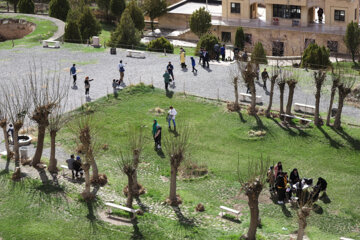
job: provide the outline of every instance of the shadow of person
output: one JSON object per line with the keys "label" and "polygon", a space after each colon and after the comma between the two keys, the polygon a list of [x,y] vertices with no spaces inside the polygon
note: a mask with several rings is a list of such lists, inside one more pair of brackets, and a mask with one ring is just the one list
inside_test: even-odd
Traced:
{"label": "shadow of person", "polygon": [[77,85],[73,85],[71,88],[74,90],[78,90],[78,89]]}
{"label": "shadow of person", "polygon": [[209,67],[205,67],[205,70],[208,72],[212,72],[212,71]]}
{"label": "shadow of person", "polygon": [[174,137],[177,137],[181,135],[176,131],[178,130],[174,129],[169,128],[169,132],[173,133],[174,135]]}
{"label": "shadow of person", "polygon": [[91,102],[91,97],[90,96],[86,96],[86,102]]}
{"label": "shadow of person", "polygon": [[186,217],[182,214],[181,209],[177,206],[172,206],[173,209],[180,223],[181,224],[186,225],[191,227],[195,226],[194,220],[192,219],[190,219]]}
{"label": "shadow of person", "polygon": [[282,211],[286,217],[290,218],[291,216],[292,218],[292,214],[291,213],[287,208],[285,204],[281,204],[281,207]]}
{"label": "shadow of person", "polygon": [[165,155],[162,149],[160,148],[161,149],[157,149],[155,146],[155,151],[158,153],[156,154],[162,158],[165,158]]}
{"label": "shadow of person", "polygon": [[326,204],[330,204],[331,202],[331,200],[326,193],[325,191],[319,199]]}
{"label": "shadow of person", "polygon": [[194,71],[192,72],[194,76],[197,76],[197,71]]}
{"label": "shadow of person", "polygon": [[313,211],[317,214],[323,214],[323,212],[324,212],[322,207],[316,204],[313,204]]}
{"label": "shadow of person", "polygon": [[166,91],[166,97],[171,98],[173,97],[174,93],[173,91]]}

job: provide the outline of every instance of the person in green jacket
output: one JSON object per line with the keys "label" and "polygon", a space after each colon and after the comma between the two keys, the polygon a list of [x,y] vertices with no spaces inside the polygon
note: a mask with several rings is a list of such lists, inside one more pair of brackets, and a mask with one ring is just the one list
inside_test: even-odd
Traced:
{"label": "person in green jacket", "polygon": [[164,74],[163,75],[165,86],[166,91],[168,91],[168,86],[170,82],[170,75],[167,70],[166,70]]}

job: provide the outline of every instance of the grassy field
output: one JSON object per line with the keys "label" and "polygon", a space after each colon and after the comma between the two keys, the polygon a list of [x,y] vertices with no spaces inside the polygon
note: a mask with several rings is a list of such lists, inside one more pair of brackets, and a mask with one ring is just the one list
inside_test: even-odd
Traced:
{"label": "grassy field", "polygon": [[[36,27],[34,31],[23,38],[21,39],[14,40],[14,47],[32,47],[40,44],[40,40],[42,40],[50,38],[57,30],[57,26],[52,22],[48,20],[41,19],[33,17],[29,17],[21,15],[19,15],[11,18],[22,19],[24,19],[30,22],[36,23]],[[9,49],[13,48],[12,45],[12,41],[6,41],[0,43],[0,49]],[[4,15],[0,14],[0,18],[2,18],[7,17]]]}
{"label": "grassy field", "polygon": [[[143,86],[124,89],[120,94],[119,99],[105,98],[89,104],[91,110],[99,128],[98,142],[110,145],[109,151],[102,150],[96,157],[100,172],[107,174],[109,182],[96,204],[88,205],[79,200],[77,186],[57,189],[50,187],[43,187],[35,180],[29,180],[19,184],[12,184],[7,174],[0,177],[0,198],[0,236],[4,239],[42,239],[46,238],[79,239],[236,239],[245,232],[249,224],[249,214],[246,198],[239,194],[240,186],[237,180],[237,170],[238,154],[241,173],[245,172],[249,159],[269,158],[271,162],[283,161],[284,171],[290,172],[295,167],[299,169],[300,177],[310,177],[316,179],[321,176],[328,181],[328,195],[331,201],[326,203],[319,200],[316,210],[312,212],[306,232],[311,240],[337,240],[341,235],[360,239],[360,200],[359,171],[360,129],[345,127],[341,132],[328,127],[299,129],[282,127],[279,120],[262,117],[256,119],[245,114],[229,113],[222,103],[177,94],[167,97],[164,91]],[[209,173],[204,179],[178,180],[178,192],[184,201],[180,208],[183,216],[190,221],[185,221],[181,215],[175,215],[170,207],[161,205],[168,195],[170,183],[160,180],[170,176],[169,159],[154,151],[151,135],[151,125],[155,117],[163,127],[164,137],[172,133],[167,131],[165,115],[156,116],[150,110],[156,107],[167,109],[172,104],[178,111],[178,128],[187,123],[192,128],[190,154],[188,161],[208,167]],[[127,179],[117,168],[116,161],[119,150],[126,151],[127,141],[126,135],[129,123],[140,124],[145,127],[146,143],[139,171],[139,181],[147,188],[147,193],[141,197],[142,202],[150,208],[149,212],[139,218],[136,227],[114,226],[99,220],[97,211],[103,209],[102,200],[112,198],[117,203],[126,203],[122,191]],[[263,239],[289,239],[289,235],[297,229],[297,212],[289,207],[283,208],[269,200],[269,194],[266,189],[260,199],[260,209],[263,227],[258,230]],[[218,217],[220,204],[241,210],[240,222],[234,222]],[[59,133],[59,143],[71,152],[76,148],[75,140],[67,128]],[[263,138],[249,137],[248,130],[264,129],[267,133]],[[193,210],[198,203],[203,203],[206,209],[205,213],[198,213]],[[70,230],[76,227],[76,234]]]}

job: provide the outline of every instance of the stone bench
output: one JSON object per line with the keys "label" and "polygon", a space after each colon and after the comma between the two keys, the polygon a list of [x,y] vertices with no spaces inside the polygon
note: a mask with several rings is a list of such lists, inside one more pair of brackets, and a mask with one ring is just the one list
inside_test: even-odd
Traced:
{"label": "stone bench", "polygon": [[309,113],[314,114],[315,112],[315,106],[303,104],[297,103],[295,103],[294,106],[294,111],[299,112]]}
{"label": "stone bench", "polygon": [[[60,43],[59,41],[43,40],[42,43],[43,43],[43,47],[46,48],[60,48]],[[53,46],[49,46],[49,44],[54,44]]]}
{"label": "stone bench", "polygon": [[280,114],[285,117],[297,119],[307,122],[312,122],[312,120],[308,119],[307,119],[293,115],[284,114]]}
{"label": "stone bench", "polygon": [[[251,94],[244,93],[240,93],[239,95],[240,97],[240,101],[246,102],[246,101],[250,102],[251,100]],[[256,102],[257,104],[262,103],[262,96],[256,96]]]}
{"label": "stone bench", "polygon": [[106,206],[118,209],[131,213],[133,213],[132,219],[133,219],[137,216],[136,215],[139,211],[139,209],[135,210],[136,209],[132,209],[127,207],[112,203],[106,202],[105,204]]}
{"label": "stone bench", "polygon": [[145,58],[145,53],[144,51],[132,50],[126,50],[127,54],[127,55],[125,56],[130,57]]}
{"label": "stone bench", "polygon": [[[224,206],[220,206],[220,209],[224,210],[228,212],[230,212],[236,215],[238,220],[239,218],[240,211],[229,208]],[[223,217],[223,212],[221,212],[221,216]]]}
{"label": "stone bench", "polygon": [[64,165],[60,165],[60,168],[62,168],[62,175],[64,176],[65,175],[64,171],[65,169],[69,169],[68,166]]}

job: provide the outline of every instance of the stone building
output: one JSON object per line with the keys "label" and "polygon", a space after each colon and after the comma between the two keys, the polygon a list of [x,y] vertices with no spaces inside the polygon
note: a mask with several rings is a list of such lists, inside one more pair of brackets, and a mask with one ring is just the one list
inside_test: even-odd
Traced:
{"label": "stone building", "polygon": [[159,18],[159,27],[179,30],[178,38],[186,40],[197,40],[197,38],[189,29],[189,20],[192,12],[201,7],[206,7],[212,16],[212,26],[211,31],[218,36],[221,41],[227,43],[233,43],[235,38],[235,33],[238,26],[243,27],[246,37],[246,47],[250,52],[257,41],[262,42],[266,50],[268,55],[301,55],[303,51],[309,43],[313,42],[328,47],[330,51],[342,54],[346,54],[347,50],[343,40],[345,33],[347,24],[353,21],[359,23],[359,0],[224,0],[220,1],[212,0],[208,0],[208,4],[200,0],[185,0],[170,6],[168,13]]}

